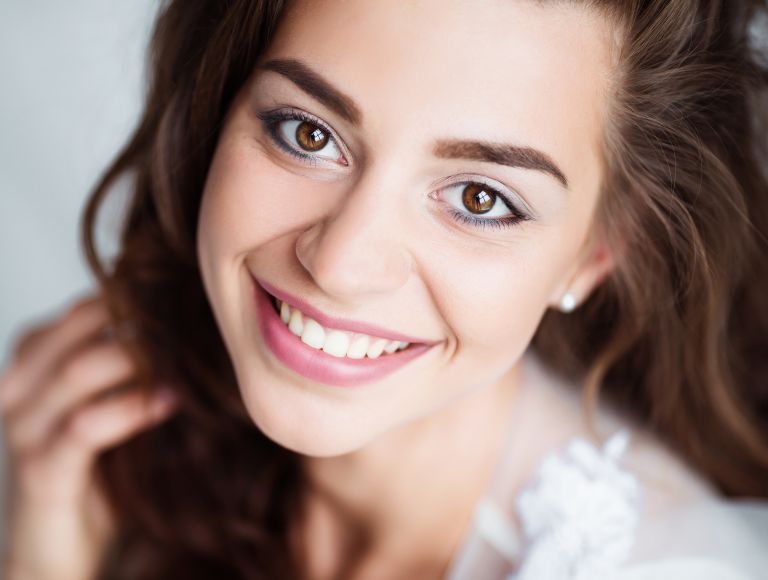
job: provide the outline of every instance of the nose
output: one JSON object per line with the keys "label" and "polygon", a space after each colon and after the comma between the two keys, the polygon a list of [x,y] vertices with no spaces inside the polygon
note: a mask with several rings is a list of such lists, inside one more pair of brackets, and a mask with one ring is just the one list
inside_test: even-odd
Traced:
{"label": "nose", "polygon": [[412,257],[406,248],[405,223],[402,211],[398,211],[396,196],[387,196],[379,181],[378,186],[374,178],[362,178],[343,194],[307,229],[297,239],[295,248],[298,259],[320,288],[339,299],[356,298],[361,295],[390,293],[406,284],[412,267]]}

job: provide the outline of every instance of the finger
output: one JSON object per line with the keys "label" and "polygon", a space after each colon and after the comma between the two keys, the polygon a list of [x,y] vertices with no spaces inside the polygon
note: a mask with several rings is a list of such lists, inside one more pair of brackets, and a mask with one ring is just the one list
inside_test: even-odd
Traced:
{"label": "finger", "polygon": [[49,330],[50,324],[30,326],[18,336],[15,344],[12,348],[12,352],[7,366],[0,375],[0,398],[1,398],[17,373],[20,360],[38,343],[40,338]]}
{"label": "finger", "polygon": [[44,335],[50,325],[48,324],[42,324],[40,325],[32,326],[22,333],[17,342],[13,351],[12,358],[16,360],[19,360],[25,357],[28,352],[38,343],[40,338]]}
{"label": "finger", "polygon": [[39,445],[51,433],[67,414],[94,396],[127,382],[135,376],[135,366],[124,348],[115,341],[105,341],[89,347],[68,360],[44,380],[45,384],[8,411],[5,421],[6,436],[9,445],[18,451]]}
{"label": "finger", "polygon": [[21,361],[25,359],[30,351],[36,348],[42,338],[56,327],[67,323],[70,318],[77,318],[87,314],[95,310],[104,310],[103,299],[98,295],[89,295],[73,302],[67,309],[58,316],[53,317],[53,319],[33,326],[23,333],[16,345],[13,355],[14,359]]}
{"label": "finger", "polygon": [[109,314],[102,301],[93,299],[76,303],[63,317],[41,330],[37,329],[22,339],[23,347],[17,348],[17,355],[3,379],[0,391],[0,407],[4,410],[13,406],[28,393],[53,366],[70,351],[78,347],[84,341],[93,337],[109,324]]}
{"label": "finger", "polygon": [[119,444],[167,419],[178,406],[177,397],[168,389],[162,388],[148,397],[136,387],[112,397],[90,403],[72,414],[56,435],[37,451],[19,459],[17,469],[20,488],[24,494],[29,494],[55,502],[75,497],[90,485],[91,469],[95,459],[99,453]]}

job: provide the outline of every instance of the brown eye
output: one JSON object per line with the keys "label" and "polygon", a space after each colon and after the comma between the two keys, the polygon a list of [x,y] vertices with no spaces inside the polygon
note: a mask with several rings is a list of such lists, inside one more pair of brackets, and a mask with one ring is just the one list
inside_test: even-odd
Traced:
{"label": "brown eye", "polygon": [[472,183],[466,185],[462,192],[462,201],[465,207],[475,214],[482,214],[486,213],[492,209],[496,200],[496,195],[481,184]]}
{"label": "brown eye", "polygon": [[307,121],[303,121],[297,126],[295,134],[297,143],[306,151],[314,152],[323,149],[328,142],[330,137],[323,129]]}

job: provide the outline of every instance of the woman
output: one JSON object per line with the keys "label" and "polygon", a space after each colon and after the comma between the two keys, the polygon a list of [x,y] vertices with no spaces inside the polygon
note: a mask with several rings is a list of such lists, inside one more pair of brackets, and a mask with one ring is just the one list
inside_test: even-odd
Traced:
{"label": "woman", "polygon": [[[1,387],[15,486],[7,564],[8,579],[163,578],[758,578],[765,538],[745,517],[768,522],[764,501],[742,512],[734,497],[768,498],[765,379],[768,189],[764,173],[765,72],[750,33],[765,3],[701,1],[546,2],[208,1],[168,3],[154,33],[151,88],[140,126],[96,189],[85,213],[85,247],[100,284],[101,295],[22,339]],[[119,253],[114,265],[100,261],[91,238],[95,217],[117,177],[134,180]]]}

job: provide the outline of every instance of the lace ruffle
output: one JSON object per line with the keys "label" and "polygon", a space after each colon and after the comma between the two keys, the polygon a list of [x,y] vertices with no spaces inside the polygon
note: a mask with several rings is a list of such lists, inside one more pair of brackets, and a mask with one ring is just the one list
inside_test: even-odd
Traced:
{"label": "lace ruffle", "polygon": [[609,578],[628,558],[634,542],[639,516],[638,499],[640,486],[635,476],[621,468],[619,462],[628,445],[630,435],[625,431],[620,431],[609,439],[601,449],[582,439],[573,439],[563,453],[548,456],[542,463],[532,482],[517,498],[517,508],[524,534],[522,565],[506,580],[593,580],[597,578]]}

